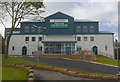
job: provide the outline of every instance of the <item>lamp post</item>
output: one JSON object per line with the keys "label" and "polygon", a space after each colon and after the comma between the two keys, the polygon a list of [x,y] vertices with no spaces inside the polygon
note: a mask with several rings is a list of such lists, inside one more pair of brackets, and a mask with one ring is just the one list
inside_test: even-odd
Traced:
{"label": "lamp post", "polygon": [[120,76],[119,64],[119,57],[118,46],[118,40],[116,38],[116,44],[117,48],[116,53],[117,51],[117,59],[118,71],[117,75]]}
{"label": "lamp post", "polygon": [[27,41],[26,44],[28,44],[28,56],[29,54],[29,45]]}
{"label": "lamp post", "polygon": [[[42,29],[42,39],[43,37],[43,30],[47,29],[45,28],[47,27],[38,27],[35,25],[33,25],[32,28],[38,28],[38,53],[39,55],[39,37],[41,29]],[[37,57],[37,64],[39,61],[39,56],[38,54]]]}

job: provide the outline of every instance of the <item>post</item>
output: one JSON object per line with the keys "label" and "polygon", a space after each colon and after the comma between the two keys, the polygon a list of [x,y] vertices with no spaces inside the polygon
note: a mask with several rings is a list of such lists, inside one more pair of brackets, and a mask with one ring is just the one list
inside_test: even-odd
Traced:
{"label": "post", "polygon": [[117,48],[116,53],[117,51],[117,59],[118,71],[117,75],[119,76],[120,75],[119,68],[119,57],[118,46],[118,40],[116,38],[116,44]]}

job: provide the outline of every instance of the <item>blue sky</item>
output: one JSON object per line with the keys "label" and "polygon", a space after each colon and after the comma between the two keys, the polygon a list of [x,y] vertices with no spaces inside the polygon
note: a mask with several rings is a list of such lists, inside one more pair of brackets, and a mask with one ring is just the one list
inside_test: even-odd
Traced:
{"label": "blue sky", "polygon": [[[75,1],[71,0],[60,0],[62,1],[50,0],[49,2],[45,0],[45,2],[44,3],[46,8],[44,9],[45,11],[45,13],[42,13],[41,16],[45,17],[58,11],[60,11],[74,17],[76,19],[84,19],[95,20],[99,21],[99,29],[102,31],[107,31],[114,32],[115,34],[115,38],[117,38],[118,32],[118,3],[117,1],[119,0],[114,0],[114,3],[113,0],[103,0],[105,1],[101,0],[74,0]],[[4,28],[1,23],[0,26],[0,32],[3,36],[4,30]],[[6,22],[7,27],[10,27],[10,22]]]}

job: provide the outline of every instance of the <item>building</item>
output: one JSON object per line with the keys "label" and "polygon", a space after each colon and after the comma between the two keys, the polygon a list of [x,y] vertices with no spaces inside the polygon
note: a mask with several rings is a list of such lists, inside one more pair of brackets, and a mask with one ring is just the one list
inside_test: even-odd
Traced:
{"label": "building", "polygon": [[36,20],[26,21],[22,21],[20,24],[20,31],[14,31],[10,41],[9,51],[9,55],[31,55],[38,51],[40,53],[40,51],[42,51],[41,53],[44,54],[75,54],[75,51],[78,50],[92,50],[97,54],[104,55],[108,55],[106,56],[114,58],[114,46],[113,48],[114,33],[102,31],[99,31],[99,21],[94,21],[83,19],[75,19],[72,17],[61,12],[58,12],[56,13],[46,17],[45,20],[38,21]]}

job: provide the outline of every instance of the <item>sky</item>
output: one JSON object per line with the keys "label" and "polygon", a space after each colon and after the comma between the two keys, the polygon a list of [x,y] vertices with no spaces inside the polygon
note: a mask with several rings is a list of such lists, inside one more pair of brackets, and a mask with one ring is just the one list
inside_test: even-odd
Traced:
{"label": "sky", "polygon": [[[73,17],[76,19],[86,19],[99,21],[99,30],[102,31],[109,31],[115,33],[114,35],[115,37],[113,38],[118,38],[118,0],[46,0],[44,1],[45,7],[45,13],[42,13],[41,16],[45,17],[50,15],[56,12],[60,11]],[[2,24],[0,22],[0,32],[3,36],[4,34],[4,28]],[[7,21],[9,20],[5,21],[5,25],[8,27],[10,27],[10,22]]]}

